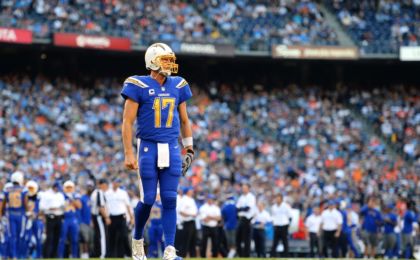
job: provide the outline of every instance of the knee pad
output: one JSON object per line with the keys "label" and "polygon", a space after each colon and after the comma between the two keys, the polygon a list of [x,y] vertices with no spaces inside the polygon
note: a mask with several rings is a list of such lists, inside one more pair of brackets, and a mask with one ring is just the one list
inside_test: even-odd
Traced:
{"label": "knee pad", "polygon": [[144,197],[140,200],[145,204],[150,205],[153,205],[155,201],[157,193],[155,192],[157,191],[149,191],[151,192],[144,193]]}
{"label": "knee pad", "polygon": [[177,194],[176,191],[165,191],[161,192],[162,207],[165,209],[175,209],[176,207]]}

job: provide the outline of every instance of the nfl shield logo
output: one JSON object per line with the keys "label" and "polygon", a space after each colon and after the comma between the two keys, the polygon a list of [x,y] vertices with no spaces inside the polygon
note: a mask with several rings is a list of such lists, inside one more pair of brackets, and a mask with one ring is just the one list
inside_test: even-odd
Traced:
{"label": "nfl shield logo", "polygon": [[155,95],[155,90],[153,89],[149,89],[149,96],[154,95]]}

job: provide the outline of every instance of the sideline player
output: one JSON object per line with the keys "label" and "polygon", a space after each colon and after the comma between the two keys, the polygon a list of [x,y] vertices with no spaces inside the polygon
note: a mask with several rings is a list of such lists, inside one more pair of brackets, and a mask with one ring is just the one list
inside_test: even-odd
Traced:
{"label": "sideline player", "polygon": [[[5,217],[0,218],[0,258],[3,259],[8,259],[10,256],[10,237],[9,226],[8,217],[7,213]],[[0,211],[2,211],[2,204],[5,199],[5,194],[10,191],[13,186],[14,185],[10,182],[9,182],[4,185],[2,192],[0,190]]]}
{"label": "sideline player", "polygon": [[[166,247],[163,256],[164,260],[181,259],[176,254],[174,246],[176,227],[176,208],[177,188],[180,176],[186,172],[191,165],[194,154],[192,132],[188,117],[186,101],[192,97],[192,93],[186,79],[170,75],[178,72],[178,66],[175,62],[176,58],[174,53],[168,45],[161,43],[155,43],[148,48],[145,54],[146,68],[151,71],[149,76],[131,76],[126,79],[121,94],[126,101],[124,109],[122,129],[122,134],[125,156],[125,166],[129,169],[138,169],[140,177],[139,183],[140,199],[135,209],[135,230],[132,242],[132,250],[133,260],[145,260],[143,231],[156,197],[158,181],[159,182],[162,205],[162,223]],[[138,158],[134,155],[132,144],[132,126],[137,118],[137,129],[136,133]],[[186,153],[182,161],[178,138],[181,131],[182,143]]]}
{"label": "sideline player", "polygon": [[68,234],[70,234],[71,250],[71,254],[72,258],[79,258],[79,223],[77,209],[78,211],[81,207],[80,195],[76,193],[75,186],[74,182],[70,181],[66,181],[63,186],[65,199],[64,218],[63,223],[61,229],[60,238],[58,248],[58,254],[59,258],[64,258],[65,245],[67,240]]}
{"label": "sideline player", "polygon": [[24,258],[32,257],[32,251],[36,252],[35,253],[35,258],[37,259],[41,258],[42,254],[42,235],[44,226],[42,221],[39,216],[39,202],[40,200],[38,194],[39,188],[38,184],[34,181],[30,180],[25,185],[27,189],[28,197],[28,207],[26,215],[26,223],[25,227],[26,229],[25,233],[24,244],[21,249],[23,253]]}
{"label": "sideline player", "polygon": [[21,244],[23,241],[22,236],[21,238],[22,229],[24,229],[24,218],[25,212],[27,208],[27,200],[28,202],[27,192],[25,191],[23,186],[24,182],[24,176],[22,172],[16,171],[11,176],[11,181],[13,185],[10,190],[6,191],[4,195],[4,199],[0,211],[0,220],[2,217],[2,212],[4,212],[7,206],[8,219],[9,223],[10,240],[9,242],[10,258],[22,258],[22,252],[20,252]]}
{"label": "sideline player", "polygon": [[159,257],[159,248],[161,247],[163,252],[163,242],[164,244],[163,237],[163,232],[161,214],[162,210],[162,206],[159,192],[158,192],[156,200],[151,210],[151,213],[149,218],[150,224],[148,231],[149,239],[148,257],[152,258],[156,258]]}

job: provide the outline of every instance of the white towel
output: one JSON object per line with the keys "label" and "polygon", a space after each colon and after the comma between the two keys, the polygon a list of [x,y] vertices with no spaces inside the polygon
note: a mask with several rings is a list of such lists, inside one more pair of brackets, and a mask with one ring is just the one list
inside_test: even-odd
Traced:
{"label": "white towel", "polygon": [[168,143],[158,143],[157,146],[157,150],[158,154],[157,163],[158,168],[162,168],[169,167],[170,163],[169,156],[169,147]]}

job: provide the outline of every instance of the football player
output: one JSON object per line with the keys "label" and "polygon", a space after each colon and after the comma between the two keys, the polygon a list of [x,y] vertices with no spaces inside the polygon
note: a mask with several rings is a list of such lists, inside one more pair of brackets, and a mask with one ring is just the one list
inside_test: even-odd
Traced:
{"label": "football player", "polygon": [[[143,231],[156,197],[158,182],[160,187],[160,193],[162,204],[162,223],[165,241],[164,260],[180,259],[176,254],[174,243],[176,228],[176,206],[177,188],[180,176],[186,172],[190,166],[194,157],[192,132],[188,117],[186,101],[192,97],[192,93],[186,80],[181,77],[170,76],[178,71],[178,66],[175,62],[176,58],[174,53],[168,45],[161,43],[154,43],[146,50],[145,57],[146,68],[151,72],[146,76],[131,76],[126,79],[121,94],[125,100],[122,129],[122,134],[125,156],[125,165],[127,169],[139,169],[139,176],[140,200],[135,209],[135,230],[132,242],[132,255],[134,260],[146,260],[144,249]],[[135,157],[132,145],[132,126],[137,118],[137,129],[136,133],[138,157]],[[186,153],[182,160],[178,139],[181,132],[182,143]]]}
{"label": "football player", "polygon": [[24,243],[21,250],[24,257],[27,258],[30,250],[28,250],[32,248],[35,253],[35,258],[41,258],[42,250],[42,243],[43,223],[39,216],[39,199],[38,194],[39,186],[35,181],[31,180],[25,184],[27,190],[28,198],[28,202],[26,216],[25,232]]}
{"label": "football player", "polygon": [[79,254],[79,222],[77,210],[81,208],[81,204],[80,197],[75,191],[75,186],[74,182],[70,181],[66,181],[63,185],[64,195],[65,199],[64,218],[63,223],[61,229],[60,238],[58,248],[58,254],[59,258],[64,258],[64,253],[65,245],[67,240],[68,234],[70,234],[71,252],[72,258],[78,258]]}
{"label": "football player", "polygon": [[7,210],[9,225],[9,231],[10,235],[9,248],[10,252],[9,253],[11,258],[21,258],[22,256],[20,250],[23,239],[20,238],[22,232],[25,212],[27,207],[27,202],[28,198],[23,186],[24,182],[24,176],[22,172],[16,170],[11,176],[11,181],[13,185],[9,190],[4,193],[4,200],[3,200],[0,212],[0,220],[7,205]]}
{"label": "football player", "polygon": [[[9,217],[5,216],[1,218],[0,219],[0,258],[3,259],[8,259],[10,256],[10,245],[9,247],[10,241],[10,236],[9,229],[8,218]],[[2,210],[1,206],[5,198],[5,193],[9,192],[13,186],[14,185],[10,182],[9,182],[4,185],[2,192],[0,192],[0,211]]]}

